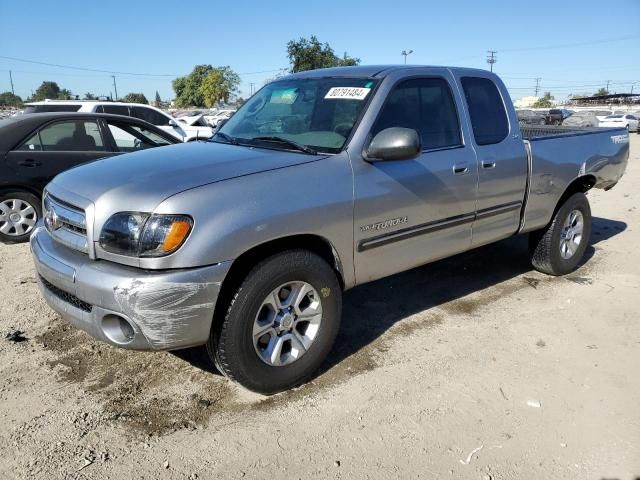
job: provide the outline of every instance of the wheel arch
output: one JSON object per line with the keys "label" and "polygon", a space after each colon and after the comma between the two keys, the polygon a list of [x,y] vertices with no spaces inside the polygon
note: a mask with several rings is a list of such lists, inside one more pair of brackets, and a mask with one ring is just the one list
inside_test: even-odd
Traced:
{"label": "wheel arch", "polygon": [[555,206],[551,219],[552,219],[569,197],[576,193],[585,193],[594,187],[597,181],[596,177],[590,173],[576,178],[568,184]]}
{"label": "wheel arch", "polygon": [[41,200],[42,198],[42,191],[36,188],[31,187],[22,185],[2,185],[0,188],[0,194],[8,192],[22,191],[31,194],[35,196]]}
{"label": "wheel arch", "polygon": [[333,269],[343,290],[345,289],[345,281],[342,262],[337,251],[329,240],[321,236],[313,234],[298,234],[270,240],[255,246],[240,255],[233,261],[230,269],[222,283],[214,314],[214,322],[223,316],[235,292],[249,272],[257,263],[275,254],[290,250],[307,250],[316,254],[325,260]]}

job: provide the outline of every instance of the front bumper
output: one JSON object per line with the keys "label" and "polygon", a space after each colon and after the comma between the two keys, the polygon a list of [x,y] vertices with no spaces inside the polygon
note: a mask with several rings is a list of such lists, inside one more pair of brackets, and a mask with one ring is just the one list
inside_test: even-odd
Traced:
{"label": "front bumper", "polygon": [[140,350],[171,350],[205,344],[209,336],[215,305],[222,282],[231,266],[231,262],[223,262],[215,265],[184,270],[150,271],[120,265],[112,262],[91,260],[86,254],[73,250],[54,241],[44,227],[38,227],[31,236],[31,250],[38,276],[38,284],[47,303],[67,321],[98,339],[119,347]]}

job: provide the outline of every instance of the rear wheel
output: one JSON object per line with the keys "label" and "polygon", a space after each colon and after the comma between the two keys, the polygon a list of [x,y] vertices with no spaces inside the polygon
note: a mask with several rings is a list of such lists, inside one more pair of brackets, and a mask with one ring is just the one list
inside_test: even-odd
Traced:
{"label": "rear wheel", "polygon": [[39,198],[30,193],[22,191],[10,191],[0,193],[0,241],[7,243],[18,243],[27,241],[37,222],[41,217],[41,203]]}
{"label": "rear wheel", "polygon": [[251,270],[236,292],[227,310],[225,318],[212,329],[207,349],[217,367],[224,375],[251,390],[265,394],[273,394],[296,386],[306,381],[314,374],[328,354],[334,342],[339,327],[341,312],[341,288],[334,271],[322,258],[308,251],[294,250],[277,254],[264,260]]}
{"label": "rear wheel", "polygon": [[578,192],[568,198],[555,214],[550,224],[543,229],[529,234],[529,247],[532,264],[538,271],[552,275],[563,275],[575,270],[584,255],[590,238],[592,218],[589,203],[584,193]]}

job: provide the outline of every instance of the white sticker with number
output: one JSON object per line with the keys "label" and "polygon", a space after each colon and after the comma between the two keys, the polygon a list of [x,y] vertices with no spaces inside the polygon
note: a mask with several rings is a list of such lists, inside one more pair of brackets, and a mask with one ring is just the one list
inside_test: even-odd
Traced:
{"label": "white sticker with number", "polygon": [[352,87],[332,87],[327,93],[324,98],[327,99],[345,99],[360,100],[364,100],[370,91],[370,88]]}

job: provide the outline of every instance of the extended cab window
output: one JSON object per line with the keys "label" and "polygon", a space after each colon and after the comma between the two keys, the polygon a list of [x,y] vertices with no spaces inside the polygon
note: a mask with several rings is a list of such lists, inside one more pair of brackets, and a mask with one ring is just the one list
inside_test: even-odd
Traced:
{"label": "extended cab window", "polygon": [[40,130],[39,134],[42,151],[103,151],[105,150],[100,132],[97,124],[92,121],[62,121],[47,126]]}
{"label": "extended cab window", "polygon": [[477,145],[488,145],[498,143],[505,139],[509,131],[507,114],[500,94],[496,86],[492,80],[484,78],[474,77],[463,77],[461,81],[470,115],[474,137]]}
{"label": "extended cab window", "polygon": [[390,93],[373,130],[374,135],[384,129],[394,127],[402,127],[416,130],[420,135],[423,149],[428,150],[461,145],[460,129],[455,104],[449,87],[446,81],[440,78],[419,78],[404,81],[398,84]]}

